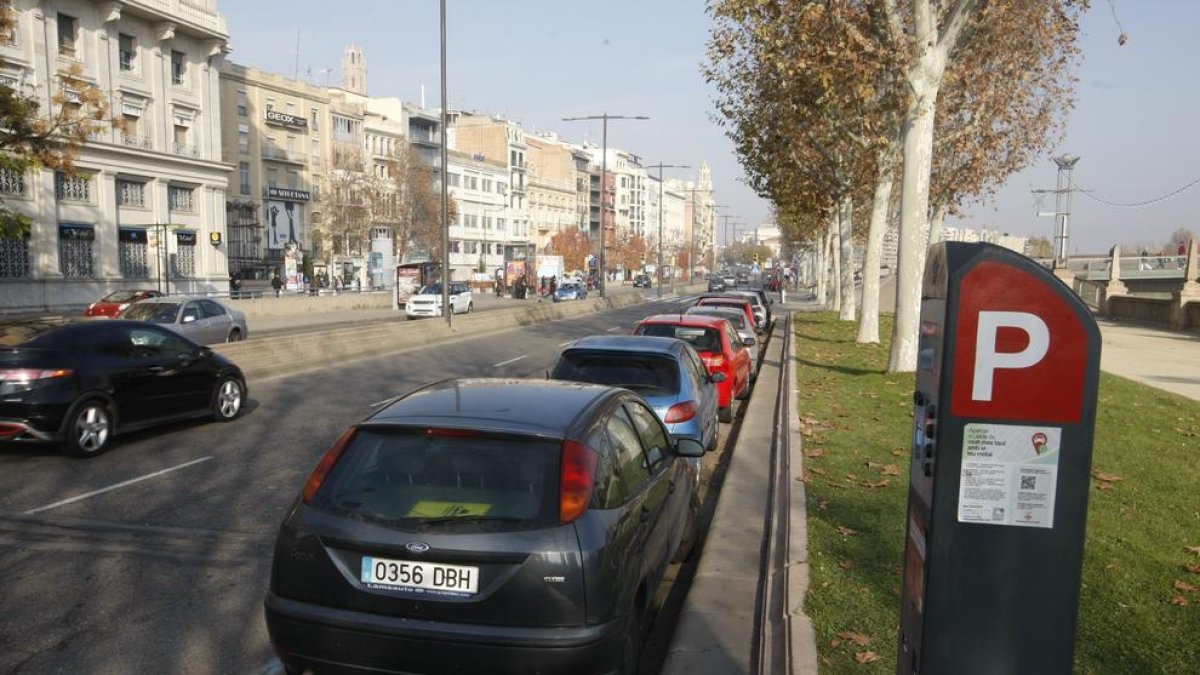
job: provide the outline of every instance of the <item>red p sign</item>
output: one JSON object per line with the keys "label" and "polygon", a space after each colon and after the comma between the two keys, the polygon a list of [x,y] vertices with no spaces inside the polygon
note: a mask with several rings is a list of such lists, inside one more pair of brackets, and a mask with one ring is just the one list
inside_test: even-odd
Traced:
{"label": "red p sign", "polygon": [[1081,421],[1088,355],[1088,335],[1065,299],[1046,282],[1021,269],[998,262],[983,261],[965,275],[961,284],[958,308],[957,351],[951,409],[954,414],[963,417],[1069,423]]}

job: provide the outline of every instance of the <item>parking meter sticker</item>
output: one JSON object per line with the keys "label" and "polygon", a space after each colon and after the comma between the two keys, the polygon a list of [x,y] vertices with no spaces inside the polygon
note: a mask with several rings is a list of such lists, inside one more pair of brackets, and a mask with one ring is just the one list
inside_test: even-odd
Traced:
{"label": "parking meter sticker", "polygon": [[1053,528],[1061,434],[1061,428],[1014,425],[972,423],[964,427],[957,521],[966,523],[1047,528]]}

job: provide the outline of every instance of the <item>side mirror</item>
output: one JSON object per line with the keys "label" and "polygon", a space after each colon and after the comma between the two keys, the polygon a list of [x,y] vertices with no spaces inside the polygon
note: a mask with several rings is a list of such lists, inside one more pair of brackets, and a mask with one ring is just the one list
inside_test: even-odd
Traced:
{"label": "side mirror", "polygon": [[698,441],[688,438],[680,438],[675,441],[675,455],[682,457],[687,457],[698,458],[703,456],[705,452],[703,444]]}
{"label": "side mirror", "polygon": [[184,315],[182,319],[183,324],[190,323],[196,321],[197,319],[196,315],[188,313]]}
{"label": "side mirror", "polygon": [[743,345],[748,347],[755,346],[756,342],[755,338],[751,337],[747,337],[742,340]]}
{"label": "side mirror", "polygon": [[727,380],[725,373],[721,372],[717,372],[709,374],[709,381],[715,384],[719,384]]}
{"label": "side mirror", "polygon": [[197,352],[197,359],[206,359],[211,357],[214,353],[211,347],[205,346],[201,346]]}

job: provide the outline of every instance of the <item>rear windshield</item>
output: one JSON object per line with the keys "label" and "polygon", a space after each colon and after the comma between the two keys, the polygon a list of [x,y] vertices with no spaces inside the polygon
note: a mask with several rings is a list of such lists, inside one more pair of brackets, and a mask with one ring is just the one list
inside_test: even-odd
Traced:
{"label": "rear windshield", "polygon": [[131,306],[123,313],[122,317],[128,319],[164,323],[174,323],[179,305],[175,303],[147,303],[143,302]]}
{"label": "rear windshield", "polygon": [[558,480],[557,474],[562,444],[548,440],[430,435],[422,432],[361,429],[357,434],[310,504],[315,508],[357,520],[410,531],[452,527],[491,530],[542,526],[557,519]]}
{"label": "rear windshield", "polygon": [[554,379],[600,384],[626,388],[645,394],[677,393],[679,389],[679,370],[675,361],[669,358],[626,354],[602,354],[582,352],[567,352],[562,355],[552,374]]}
{"label": "rear windshield", "polygon": [[746,318],[744,312],[730,309],[725,309],[714,307],[694,307],[688,309],[685,313],[690,314],[712,316],[724,319],[730,322],[736,330],[746,330],[745,322]]}
{"label": "rear windshield", "polygon": [[136,298],[140,292],[135,290],[120,290],[109,294],[102,299],[102,302],[115,303],[121,303],[128,302]]}
{"label": "rear windshield", "polygon": [[695,349],[700,352],[721,352],[722,350],[719,334],[716,330],[707,328],[682,326],[670,324],[646,324],[638,327],[636,333],[640,335],[677,338],[688,342]]}
{"label": "rear windshield", "polygon": [[[50,319],[46,320],[39,320],[21,321],[5,324],[0,324],[0,348],[8,348],[22,346],[42,346],[49,341],[50,335],[57,329],[63,326],[68,322]],[[48,339],[38,340],[44,336]]]}

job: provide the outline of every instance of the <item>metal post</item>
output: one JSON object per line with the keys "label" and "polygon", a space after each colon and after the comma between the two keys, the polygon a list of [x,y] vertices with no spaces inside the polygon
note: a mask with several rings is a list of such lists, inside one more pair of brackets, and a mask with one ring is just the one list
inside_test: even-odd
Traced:
{"label": "metal post", "polygon": [[[657,252],[658,288],[657,297],[662,298],[662,277],[663,255],[662,249],[663,227],[663,172],[664,168],[691,168],[687,165],[679,165],[667,164],[660,162],[659,164],[646,166],[649,169],[657,168],[659,172],[658,178],[659,184],[659,219]],[[694,191],[693,193],[693,210],[694,208]],[[671,285],[674,286],[673,280]]]}
{"label": "metal post", "polygon": [[607,126],[608,116],[606,112],[602,117],[602,169],[600,185],[600,198],[601,204],[600,212],[599,255],[598,259],[599,275],[599,297],[603,299],[606,293],[607,279],[605,246],[606,242],[605,232],[606,228],[606,170],[607,148]]}
{"label": "metal post", "polygon": [[449,245],[448,198],[447,110],[447,82],[446,35],[446,0],[440,0],[440,68],[441,90],[441,126],[440,149],[441,177],[440,187],[441,197],[442,270],[442,307],[447,326],[453,326],[453,312],[450,305],[449,284],[450,280]]}

